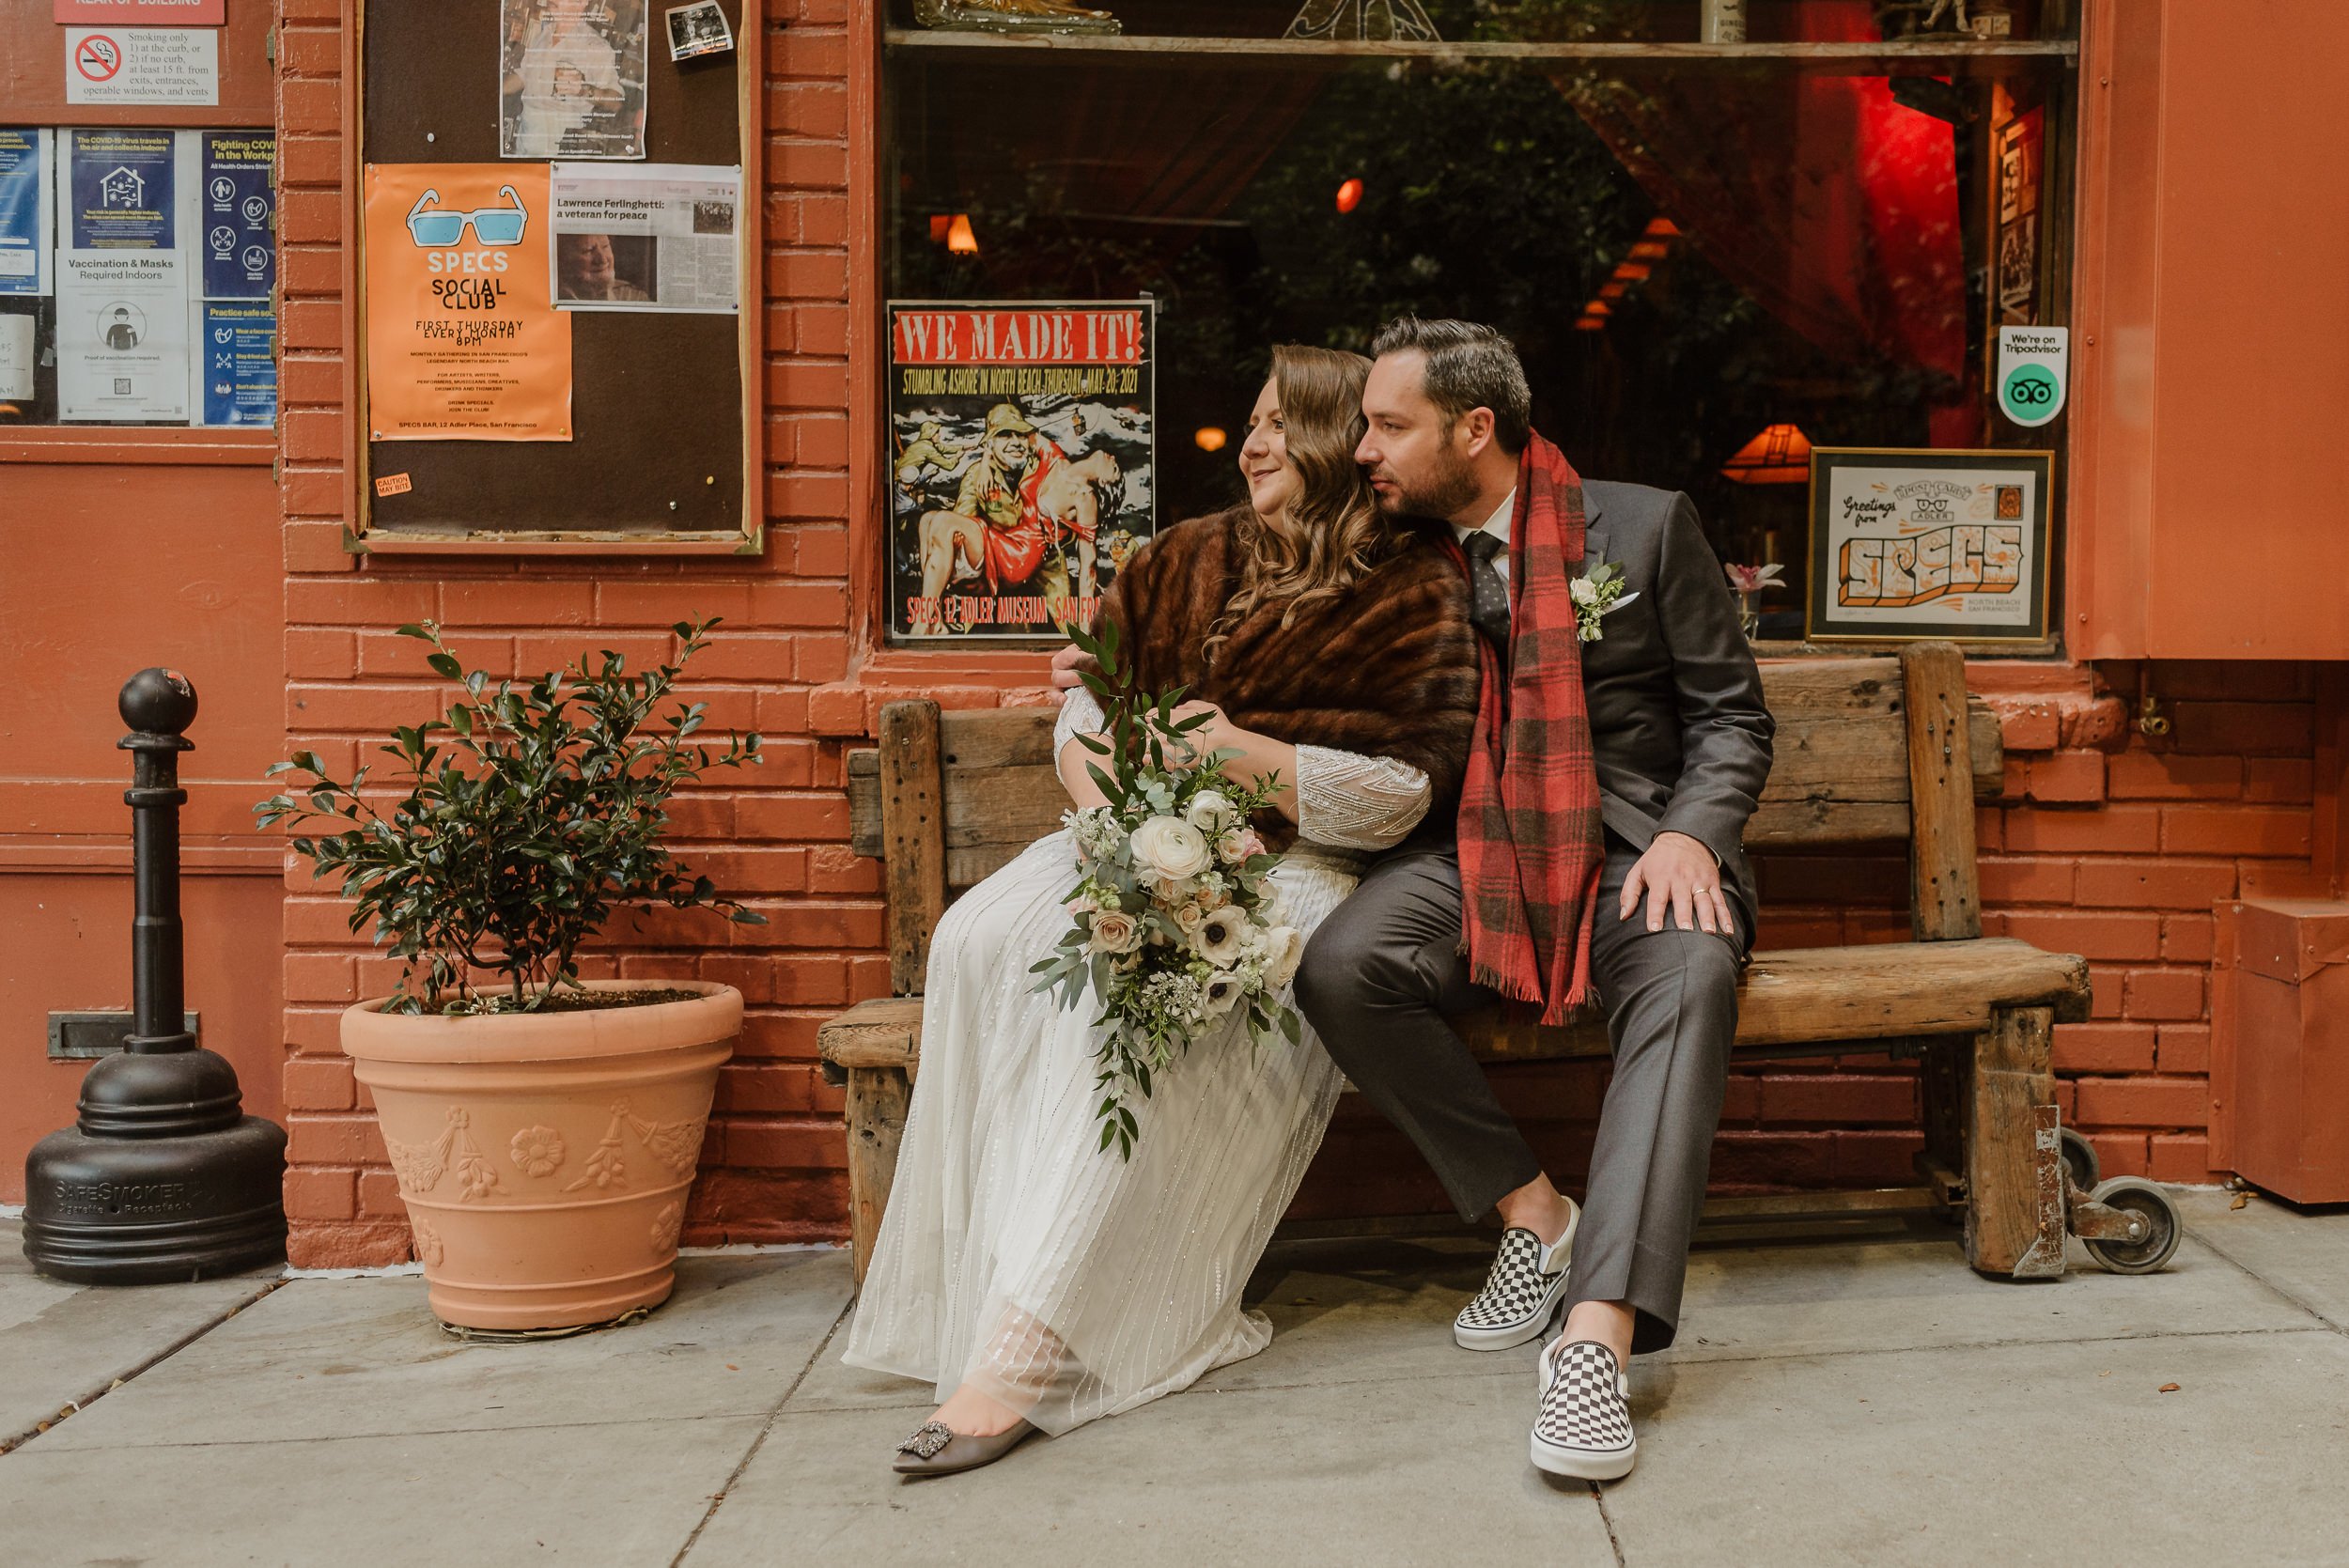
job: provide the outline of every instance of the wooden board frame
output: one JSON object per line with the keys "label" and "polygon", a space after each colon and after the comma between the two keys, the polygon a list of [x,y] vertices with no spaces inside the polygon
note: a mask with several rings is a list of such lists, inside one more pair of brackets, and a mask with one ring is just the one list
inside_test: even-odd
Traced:
{"label": "wooden board frame", "polygon": [[[1824,446],[1812,448],[1804,547],[1811,573],[1805,595],[1805,643],[1816,644],[1859,644],[1897,646],[1922,642],[1948,642],[1966,646],[1992,646],[2021,652],[2038,651],[2054,641],[2052,585],[2056,568],[2058,454],[2053,448],[1915,448]],[[1819,607],[1826,592],[1827,543],[1821,517],[1823,474],[1835,459],[1882,457],[1890,466],[1963,470],[1997,462],[2040,469],[2038,519],[2025,521],[2037,527],[2037,632],[1982,635],[1943,624],[1881,625],[1864,632],[1833,632],[1819,629]]]}
{"label": "wooden board frame", "polygon": [[[343,40],[345,265],[346,549],[354,555],[380,553],[537,555],[759,555],[765,546],[764,289],[766,148],[760,111],[766,73],[766,0],[736,0],[737,149],[741,171],[741,197],[738,210],[738,272],[741,297],[736,318],[740,415],[739,527],[723,530],[394,529],[374,526],[371,445],[367,434],[364,182],[366,159],[365,64],[367,0],[352,0]],[[647,4],[648,60],[656,66],[667,63],[659,35],[661,6]]]}

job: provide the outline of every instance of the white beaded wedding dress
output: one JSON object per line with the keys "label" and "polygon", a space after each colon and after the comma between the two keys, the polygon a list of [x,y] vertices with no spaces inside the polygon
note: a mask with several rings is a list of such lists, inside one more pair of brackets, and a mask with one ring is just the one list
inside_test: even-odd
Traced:
{"label": "white beaded wedding dress", "polygon": [[[931,1382],[941,1400],[966,1383],[1053,1435],[1184,1388],[1209,1369],[1256,1354],[1270,1342],[1269,1322],[1240,1306],[1240,1293],[1323,1136],[1342,1079],[1308,1027],[1299,1045],[1252,1046],[1237,1017],[1195,1041],[1144,1097],[1128,1096],[1141,1129],[1129,1163],[1098,1145],[1092,995],[1069,1009],[1035,988],[1030,966],[1050,955],[1071,921],[1062,903],[1074,887],[1074,846],[1065,831],[1041,839],[952,905],[937,927],[928,962],[922,1056],[889,1203],[843,1358],[850,1364]],[[1299,838],[1273,875],[1287,922],[1308,934],[1355,886],[1366,854],[1401,843],[1429,808],[1430,783],[1422,770],[1391,759],[1299,745],[1296,771]],[[1064,705],[1055,746],[1104,723],[1092,696],[1079,690]]]}

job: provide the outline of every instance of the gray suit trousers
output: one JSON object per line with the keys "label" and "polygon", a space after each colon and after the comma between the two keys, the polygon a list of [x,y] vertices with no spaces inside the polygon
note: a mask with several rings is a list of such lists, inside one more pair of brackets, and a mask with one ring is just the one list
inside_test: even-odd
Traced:
{"label": "gray suit trousers", "polygon": [[[1634,1354],[1669,1347],[1676,1331],[1688,1250],[1702,1203],[1736,1019],[1736,983],[1751,936],[1742,925],[1730,937],[1672,927],[1648,932],[1643,906],[1624,922],[1615,917],[1624,880],[1640,851],[1610,831],[1593,946],[1595,979],[1607,1017],[1615,1071],[1605,1096],[1571,1267],[1569,1301],[1628,1301],[1635,1309]],[[1475,1219],[1542,1172],[1542,1164],[1498,1100],[1483,1068],[1446,1019],[1492,998],[1470,981],[1459,946],[1462,893],[1455,847],[1408,846],[1373,865],[1358,888],[1314,933],[1296,983],[1297,999],[1327,1049],[1361,1093],[1417,1143],[1464,1219]]]}

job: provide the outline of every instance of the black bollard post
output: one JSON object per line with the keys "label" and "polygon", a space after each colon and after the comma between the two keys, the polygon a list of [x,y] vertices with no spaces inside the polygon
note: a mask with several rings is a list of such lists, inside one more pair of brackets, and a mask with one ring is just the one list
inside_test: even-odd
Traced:
{"label": "black bollard post", "polygon": [[236,1272],[283,1259],[286,1234],[282,1197],[286,1135],[275,1124],[242,1113],[240,1088],[232,1065],[186,1032],[179,871],[179,810],[188,797],[177,783],[178,754],[194,747],[183,736],[198,706],[193,687],[177,672],[149,668],[125,684],[118,709],[132,732],[118,744],[134,753],[133,784],[124,797],[134,815],[133,1030],[122,1053],[97,1060],[84,1078],[76,1126],[45,1137],[28,1156],[23,1250],[38,1271],[70,1281],[101,1284],[155,1283]]}

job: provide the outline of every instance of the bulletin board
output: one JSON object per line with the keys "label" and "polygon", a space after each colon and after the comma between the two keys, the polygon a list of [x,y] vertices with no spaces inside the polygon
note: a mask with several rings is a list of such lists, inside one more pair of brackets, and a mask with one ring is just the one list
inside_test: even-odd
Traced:
{"label": "bulletin board", "polygon": [[[627,309],[571,310],[568,440],[381,439],[368,391],[368,250],[364,221],[350,226],[360,252],[351,342],[358,353],[352,546],[362,551],[755,553],[762,546],[759,428],[754,370],[760,358],[759,136],[751,132],[758,59],[761,0],[718,0],[737,40],[734,50],[672,62],[661,0],[647,0],[642,164],[740,166],[742,179],[734,214],[737,311],[726,315]],[[408,0],[362,3],[356,47],[360,130],[350,173],[355,206],[365,204],[368,166],[448,164],[548,168],[547,159],[501,158],[501,85],[508,56],[499,0],[420,7]],[[629,0],[590,0],[607,16]],[[381,277],[411,257],[378,261]]]}

